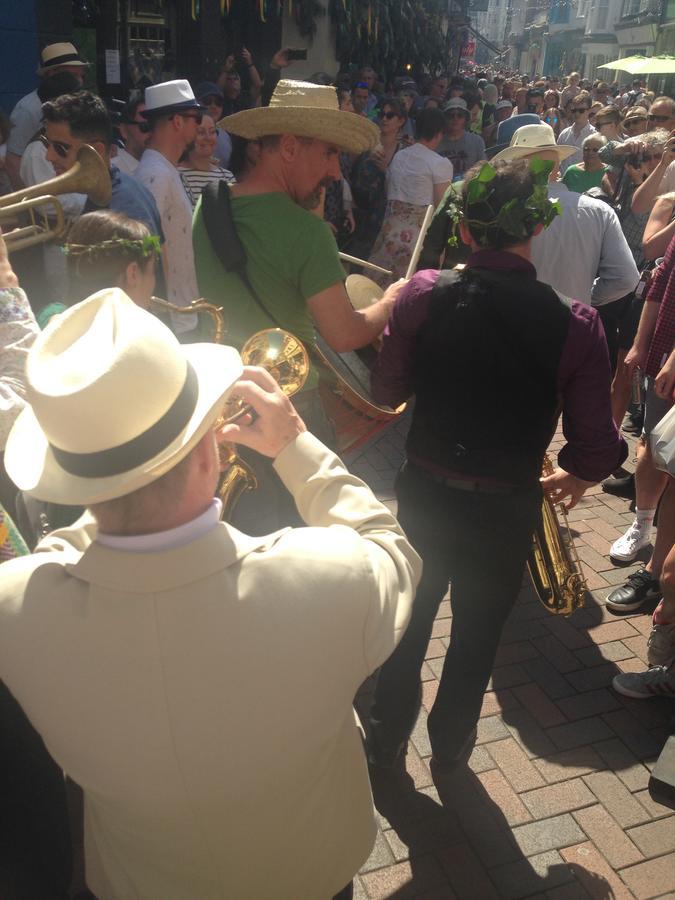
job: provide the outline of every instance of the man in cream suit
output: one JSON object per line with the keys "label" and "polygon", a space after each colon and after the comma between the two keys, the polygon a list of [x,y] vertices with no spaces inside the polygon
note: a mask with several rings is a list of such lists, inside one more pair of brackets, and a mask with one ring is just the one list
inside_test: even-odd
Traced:
{"label": "man in cream suit", "polygon": [[[179,345],[168,329],[115,288],[98,293],[62,314],[36,341],[27,364],[27,406],[7,439],[5,465],[16,484],[41,499],[88,506],[81,521],[44,539],[34,555],[4,563],[0,583],[0,673],[62,767],[84,789],[87,886],[102,900],[221,900],[318,900],[351,895],[351,878],[372,849],[375,829],[366,765],[351,700],[360,682],[390,655],[406,625],[421,565],[391,513],[312,435],[266,371],[242,367],[236,350],[216,345]],[[270,457],[308,526],[253,539],[219,520],[220,504],[213,497],[220,468],[213,424],[231,391],[249,403],[255,413],[222,429],[219,437],[249,446]]]}

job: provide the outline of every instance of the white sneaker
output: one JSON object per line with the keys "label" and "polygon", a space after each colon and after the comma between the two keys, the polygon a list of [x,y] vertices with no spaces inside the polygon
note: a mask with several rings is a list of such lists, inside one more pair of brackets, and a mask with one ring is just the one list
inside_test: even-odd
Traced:
{"label": "white sneaker", "polygon": [[640,550],[651,543],[651,524],[646,527],[640,525],[636,518],[627,531],[613,543],[610,549],[610,558],[623,562],[629,562],[634,560]]}
{"label": "white sneaker", "polygon": [[650,666],[662,665],[667,666],[675,660],[675,622],[664,624],[654,624],[647,643],[648,653],[648,661]]}

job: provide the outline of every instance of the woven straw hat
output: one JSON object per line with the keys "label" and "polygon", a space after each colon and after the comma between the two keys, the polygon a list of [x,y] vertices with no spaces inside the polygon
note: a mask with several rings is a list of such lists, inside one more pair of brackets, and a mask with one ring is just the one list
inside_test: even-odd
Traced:
{"label": "woven straw hat", "polygon": [[334,144],[352,153],[361,153],[374,148],[379,140],[378,128],[363,116],[340,110],[335,88],[306,82],[281,79],[272,96],[269,106],[245,110],[226,117],[218,122],[218,127],[230,133],[252,140],[271,135],[288,134],[320,140],[330,144]]}
{"label": "woven straw hat", "polygon": [[121,289],[102,290],[53,319],[32,345],[26,363],[27,405],[14,423],[5,448],[5,467],[18,488],[44,501],[84,506],[125,495],[157,479],[183,459],[215,422],[228,392],[243,370],[237,350],[215,344],[180,345],[171,331],[154,316],[138,307]]}
{"label": "woven straw hat", "polygon": [[557,144],[553,130],[549,125],[543,123],[524,125],[516,130],[513,135],[509,146],[494,156],[492,160],[512,160],[521,159],[534,155],[538,152],[547,151],[555,152],[561,162],[577,152],[578,148],[574,146]]}
{"label": "woven straw hat", "polygon": [[37,74],[40,76],[52,71],[61,66],[87,67],[90,64],[82,60],[77,50],[73,44],[68,42],[62,42],[45,46],[41,53],[41,65],[37,70]]}

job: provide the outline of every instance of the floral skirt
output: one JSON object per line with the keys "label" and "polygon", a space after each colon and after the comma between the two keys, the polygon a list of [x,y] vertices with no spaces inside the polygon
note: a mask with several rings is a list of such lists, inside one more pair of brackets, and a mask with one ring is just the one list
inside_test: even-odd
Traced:
{"label": "floral skirt", "polygon": [[392,271],[392,276],[376,275],[372,279],[383,287],[405,276],[423,222],[427,207],[396,200],[387,201],[383,223],[374,245],[369,261]]}

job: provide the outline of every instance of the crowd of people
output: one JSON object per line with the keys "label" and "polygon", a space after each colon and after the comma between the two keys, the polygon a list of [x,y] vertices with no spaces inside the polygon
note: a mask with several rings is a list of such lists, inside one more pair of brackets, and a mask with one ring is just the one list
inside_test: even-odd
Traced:
{"label": "crowd of people", "polygon": [[[110,201],[102,205],[78,191],[59,195],[67,226],[65,238],[10,255],[12,237],[0,238],[0,420],[4,556],[0,581],[0,718],[12,724],[11,747],[1,746],[12,835],[0,843],[0,896],[64,898],[71,875],[62,771],[85,791],[86,884],[98,898],[351,898],[351,880],[372,849],[375,827],[367,772],[400,770],[420,706],[420,672],[439,606],[451,584],[452,633],[428,725],[434,778],[441,781],[467,762],[504,624],[515,603],[542,504],[542,491],[571,508],[593,484],[635,501],[635,522],[606,552],[616,563],[632,563],[655,538],[650,559],[605,599],[615,613],[654,607],[648,670],[615,676],[614,689],[630,697],[675,696],[675,491],[671,472],[649,443],[674,403],[675,365],[675,101],[636,81],[624,86],[570,76],[533,79],[504,72],[401,76],[384,85],[370,66],[301,81],[281,78],[293,55],[282,48],[261,75],[247,49],[193,85],[181,77],[149,85],[113,108],[82,85],[87,66],[71,43],[43,49],[37,89],[19,101],[0,131],[5,143],[2,191],[20,191],[72,171],[87,144],[110,175]],[[253,333],[280,326],[311,348],[318,334],[335,355],[379,347],[372,371],[372,399],[392,411],[414,397],[404,461],[397,479],[398,520],[336,456],[337,437],[321,393],[322,368],[312,355],[307,379],[291,402],[265,370],[243,364],[238,351]],[[235,444],[258,489],[240,495],[230,521],[222,523],[220,444]],[[355,308],[347,291],[342,250],[377,274],[372,303]],[[361,682],[378,671],[364,747],[351,704]],[[198,296],[222,312],[226,346],[211,341],[213,322],[189,308]],[[565,443],[552,473],[540,481],[542,460],[562,414]],[[621,468],[629,452],[622,431],[639,434],[635,477]],[[407,272],[416,244],[424,244],[417,274]],[[422,232],[429,205],[436,209],[427,233]],[[156,292],[173,306],[157,312]],[[224,404],[238,412],[223,424]]]}

